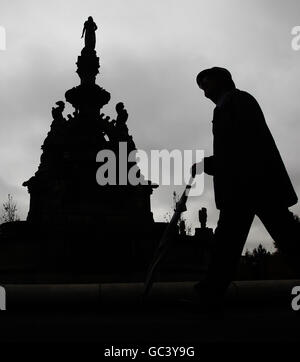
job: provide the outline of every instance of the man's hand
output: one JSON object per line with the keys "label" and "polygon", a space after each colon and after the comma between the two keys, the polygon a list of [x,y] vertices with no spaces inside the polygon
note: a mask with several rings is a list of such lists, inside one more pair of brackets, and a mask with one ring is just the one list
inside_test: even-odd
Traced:
{"label": "man's hand", "polygon": [[203,173],[204,169],[204,165],[202,161],[201,162],[193,164],[192,168],[191,166],[191,172],[190,170],[192,177],[195,177],[196,174],[200,174]]}
{"label": "man's hand", "polygon": [[175,211],[176,211],[181,213],[186,211],[187,210],[186,205],[187,204],[183,201],[178,201],[177,203],[176,201],[176,206]]}

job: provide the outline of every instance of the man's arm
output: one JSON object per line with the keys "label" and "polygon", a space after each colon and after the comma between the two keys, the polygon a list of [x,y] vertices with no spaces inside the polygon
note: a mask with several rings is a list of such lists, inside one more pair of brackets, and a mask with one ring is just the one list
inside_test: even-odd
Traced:
{"label": "man's arm", "polygon": [[213,176],[215,174],[214,157],[215,156],[212,156],[208,157],[204,157],[204,172],[209,175]]}
{"label": "man's arm", "polygon": [[213,176],[215,172],[214,167],[214,156],[209,156],[211,157],[204,157],[204,160],[198,163],[196,163],[192,166],[191,171],[191,173],[193,177],[197,174],[201,174],[203,171],[207,174]]}

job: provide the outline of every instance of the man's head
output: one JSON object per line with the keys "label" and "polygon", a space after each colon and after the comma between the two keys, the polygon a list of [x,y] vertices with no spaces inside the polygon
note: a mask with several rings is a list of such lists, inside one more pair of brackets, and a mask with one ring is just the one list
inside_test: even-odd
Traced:
{"label": "man's head", "polygon": [[216,104],[222,94],[227,91],[235,88],[235,85],[233,81],[230,73],[227,69],[218,67],[214,67],[212,68],[206,69],[200,72],[197,76],[196,80],[199,87],[203,90],[206,97],[210,99]]}

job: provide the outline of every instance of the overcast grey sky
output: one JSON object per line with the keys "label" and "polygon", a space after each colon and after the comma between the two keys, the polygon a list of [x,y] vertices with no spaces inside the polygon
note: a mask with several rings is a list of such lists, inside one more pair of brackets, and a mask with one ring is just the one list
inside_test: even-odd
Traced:
{"label": "overcast grey sky", "polygon": [[[231,71],[237,87],[253,94],[261,105],[297,192],[300,196],[299,137],[300,95],[300,53],[291,49],[291,29],[300,23],[300,1],[258,0],[244,1],[238,0],[89,0],[81,1],[1,0],[0,25],[5,27],[7,36],[7,51],[0,51],[0,120],[1,124],[0,143],[0,199],[4,201],[10,192],[18,204],[21,217],[26,218],[29,204],[29,196],[21,183],[35,173],[39,163],[40,147],[49,129],[51,121],[51,108],[57,100],[64,99],[65,91],[79,83],[75,63],[83,44],[80,38],[83,23],[90,14],[98,25],[96,48],[101,62],[101,73],[97,82],[111,93],[112,98],[109,106],[104,107],[103,112],[113,116],[114,105],[119,101],[123,101],[130,115],[128,125],[139,149],[204,149],[208,156],[212,150],[211,122],[213,106],[196,86],[195,76],[202,69],[216,65],[226,67]],[[206,176],[205,193],[188,201],[187,222],[197,226],[197,210],[203,206],[208,208],[209,226],[215,227],[218,215],[214,205],[211,179]],[[172,205],[172,190],[182,191],[182,187],[165,186],[155,190],[152,199],[152,208],[156,220],[161,220]],[[260,242],[271,249],[272,241],[259,221],[255,220],[245,248],[253,249]],[[299,205],[291,209],[300,215]]]}

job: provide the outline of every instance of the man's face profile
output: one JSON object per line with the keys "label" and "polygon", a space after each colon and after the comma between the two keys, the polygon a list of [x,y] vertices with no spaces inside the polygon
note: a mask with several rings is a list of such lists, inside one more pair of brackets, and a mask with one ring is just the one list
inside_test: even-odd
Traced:
{"label": "man's face profile", "polygon": [[214,101],[216,100],[218,86],[217,85],[217,81],[215,78],[206,76],[206,77],[203,78],[200,84],[200,87],[204,92],[205,97]]}

